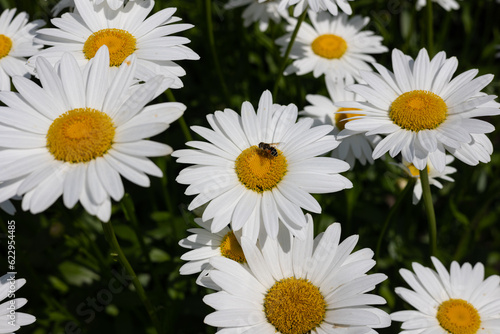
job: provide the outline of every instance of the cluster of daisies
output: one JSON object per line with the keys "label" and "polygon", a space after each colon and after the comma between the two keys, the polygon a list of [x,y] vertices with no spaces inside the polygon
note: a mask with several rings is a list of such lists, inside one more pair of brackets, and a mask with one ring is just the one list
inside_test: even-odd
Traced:
{"label": "cluster of daisies", "polygon": [[[199,227],[187,230],[192,234],[179,242],[182,247],[189,249],[181,258],[187,262],[180,269],[181,275],[198,274],[197,284],[217,291],[204,297],[204,302],[216,310],[205,318],[205,323],[217,327],[221,333],[376,333],[376,329],[390,326],[391,320],[402,322],[401,333],[450,333],[454,334],[493,333],[500,330],[500,276],[484,278],[484,266],[453,263],[449,272],[437,258],[431,257],[435,270],[413,263],[413,272],[403,269],[399,272],[412,289],[396,288],[396,293],[417,310],[388,313],[376,306],[385,304],[384,298],[369,292],[388,277],[381,273],[367,274],[375,265],[373,250],[365,249],[354,251],[359,236],[350,236],[341,241],[341,225],[337,222],[315,237],[313,219],[308,212],[321,213],[321,208],[312,194],[336,192],[352,187],[351,181],[339,174],[353,168],[357,160],[364,165],[388,154],[393,158],[402,156],[398,165],[409,177],[416,178],[413,203],[417,203],[422,195],[421,170],[428,172],[430,184],[443,187],[437,179],[453,181],[448,175],[457,171],[449,165],[455,158],[471,165],[490,161],[493,146],[485,134],[494,130],[494,126],[476,117],[499,115],[500,109],[495,97],[481,92],[493,79],[492,75],[477,76],[477,70],[471,70],[454,77],[458,64],[457,59],[440,52],[431,59],[424,48],[414,59],[395,48],[392,52],[392,71],[377,63],[372,55],[388,51],[380,37],[365,29],[370,19],[351,15],[353,11],[346,0],[255,1],[233,0],[226,4],[227,9],[248,5],[242,14],[246,26],[258,20],[261,31],[267,29],[270,21],[287,20],[286,35],[275,40],[284,54],[292,42],[289,55],[293,62],[283,74],[323,76],[330,96],[307,95],[308,105],[300,113],[294,104],[284,105],[274,104],[270,91],[264,91],[256,107],[246,101],[239,112],[229,109],[206,116],[210,128],[195,126],[191,129],[206,140],[185,143],[191,148],[172,152],[178,163],[191,164],[180,172],[177,182],[188,185],[186,195],[195,195],[188,209],[198,211],[201,217],[195,220]],[[456,2],[439,2],[446,10],[455,9]],[[300,21],[307,15],[311,23]]]}
{"label": "cluster of daisies", "polygon": [[[26,13],[15,14],[15,9],[3,11],[0,19],[2,55],[0,59],[1,81],[0,101],[4,104],[0,114],[0,137],[2,141],[0,175],[0,201],[11,213],[14,209],[8,199],[22,197],[22,208],[34,214],[44,211],[62,196],[65,207],[72,208],[78,202],[91,214],[106,222],[111,216],[111,199],[118,201],[124,196],[123,177],[143,187],[151,185],[148,175],[162,177],[162,171],[148,158],[169,155],[172,151],[171,146],[145,139],[165,131],[171,123],[182,115],[186,107],[180,103],[148,104],[167,89],[183,87],[181,78],[186,72],[174,61],[200,58],[187,46],[188,38],[173,35],[191,28],[192,24],[178,23],[181,19],[175,16],[176,8],[167,8],[150,15],[155,5],[154,0],[128,1],[62,1],[55,7],[56,12],[70,6],[73,10],[51,20],[53,28],[41,28],[45,22],[29,22]],[[34,74],[40,85],[29,78]],[[15,91],[11,91],[11,81]]]}
{"label": "cluster of daisies", "polygon": [[[149,103],[168,89],[178,89],[184,86],[180,78],[187,73],[175,61],[200,59],[198,55],[187,46],[189,39],[174,35],[193,27],[175,16],[176,8],[166,8],[153,14],[154,0],[125,1],[121,0],[63,0],[54,9],[54,13],[71,10],[51,20],[52,28],[42,28],[46,23],[40,20],[29,22],[26,12],[16,14],[16,9],[7,9],[0,16],[0,138],[0,206],[11,215],[16,211],[9,199],[21,200],[22,209],[35,214],[46,210],[61,196],[66,207],[71,208],[80,203],[87,212],[106,223],[111,217],[111,200],[120,201],[124,194],[123,178],[144,187],[150,187],[150,176],[162,177],[162,170],[148,158],[169,155],[172,151],[171,146],[148,139],[165,131],[171,123],[181,117],[186,108],[182,103]],[[12,303],[14,310],[27,303],[24,299],[12,299],[3,304],[0,316],[0,333],[8,333],[34,321],[34,317],[16,313],[17,321],[12,321],[12,310],[8,308]],[[0,297],[6,297],[10,285],[1,277]],[[15,284],[19,288],[26,282],[18,279]]]}
{"label": "cluster of daisies", "polygon": [[[35,214],[48,209],[60,196],[68,209],[79,203],[90,213],[106,223],[111,217],[111,200],[120,201],[125,192],[121,177],[146,188],[151,183],[148,175],[162,177],[162,171],[148,158],[172,154],[179,163],[191,165],[181,171],[176,181],[187,186],[186,195],[195,195],[188,209],[199,211],[198,228],[187,230],[192,234],[179,242],[181,246],[190,250],[182,256],[181,274],[198,274],[197,284],[217,291],[204,297],[204,302],[216,310],[205,318],[206,324],[220,328],[219,333],[376,333],[376,329],[390,326],[391,320],[403,322],[401,333],[492,333],[500,330],[500,276],[484,277],[484,266],[452,263],[449,273],[438,259],[432,258],[435,270],[413,263],[413,272],[402,268],[401,275],[413,289],[397,288],[396,293],[417,310],[389,313],[376,306],[386,304],[383,297],[369,293],[387,277],[382,273],[367,274],[375,265],[373,251],[367,248],[354,251],[359,236],[350,236],[341,241],[341,225],[337,222],[315,237],[312,213],[321,213],[321,207],[312,194],[334,193],[353,186],[341,173],[354,168],[356,161],[364,165],[384,156],[401,157],[401,169],[416,179],[413,203],[419,202],[423,189],[418,177],[423,169],[428,172],[431,184],[442,187],[437,178],[449,181],[456,170],[448,165],[456,158],[470,165],[489,161],[493,148],[486,134],[494,130],[494,126],[476,117],[499,115],[500,107],[493,96],[480,92],[494,79],[492,75],[477,76],[477,70],[469,70],[453,78],[459,61],[441,51],[431,59],[424,48],[414,59],[395,48],[392,52],[392,71],[376,62],[374,55],[389,51],[380,37],[365,29],[370,18],[353,15],[349,0],[230,0],[225,8],[248,6],[242,14],[246,26],[258,20],[260,29],[265,31],[271,22],[287,21],[286,34],[276,40],[284,55],[292,42],[289,56],[293,61],[284,74],[310,74],[324,80],[330,96],[307,95],[308,105],[300,112],[295,104],[281,105],[274,103],[270,91],[263,91],[257,106],[244,102],[239,113],[229,108],[206,116],[210,127],[192,126],[192,130],[207,141],[191,141],[185,144],[191,148],[173,151],[170,146],[147,139],[165,131],[187,108],[181,103],[148,104],[167,89],[181,89],[184,71],[175,61],[200,58],[187,46],[188,38],[172,35],[193,27],[174,16],[175,8],[166,8],[151,15],[154,0],[63,0],[54,9],[55,14],[69,10],[51,21],[53,28],[42,28],[43,21],[28,22],[26,14],[7,9],[0,17],[0,101],[6,106],[0,107],[0,201],[5,209],[12,211],[11,198],[22,199],[22,209]],[[437,1],[446,10],[459,8],[455,0]],[[0,332],[14,329],[4,326],[7,314],[0,314]],[[0,297],[7,290],[1,278]],[[27,316],[24,325],[35,320]]]}

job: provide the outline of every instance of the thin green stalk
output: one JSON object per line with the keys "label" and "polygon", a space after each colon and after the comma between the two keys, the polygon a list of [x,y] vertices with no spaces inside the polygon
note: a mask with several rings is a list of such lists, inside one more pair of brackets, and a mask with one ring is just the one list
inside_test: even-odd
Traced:
{"label": "thin green stalk", "polygon": [[436,221],[430,186],[427,167],[420,171],[420,178],[422,186],[423,197],[423,201],[427,216],[428,223],[429,237],[430,255],[433,256],[435,255],[437,247],[437,234]]}
{"label": "thin green stalk", "polygon": [[193,139],[193,138],[189,130],[189,128],[183,116],[181,116],[178,120],[185,138],[187,142],[188,141],[192,141]]}
{"label": "thin green stalk", "polygon": [[391,208],[387,216],[385,221],[381,232],[378,239],[375,253],[377,261],[377,263],[380,256],[380,249],[386,233],[391,221],[393,216],[399,208],[410,189],[412,189],[414,184],[414,180],[412,179],[407,182],[405,187],[399,194],[397,199],[395,203]]}
{"label": "thin green stalk", "polygon": [[[186,122],[183,116],[181,116],[178,120],[179,123],[182,131],[187,142],[188,141],[192,141],[193,139]],[[171,102],[176,102],[176,100],[171,89],[167,89],[165,93],[167,97],[167,99]]]}
{"label": "thin green stalk", "polygon": [[135,212],[135,207],[133,201],[128,193],[126,193],[123,198],[121,202],[121,206],[124,213],[127,221],[130,222],[138,240],[142,253],[146,260],[149,269],[153,270],[153,266],[149,255],[149,251],[145,243],[142,235],[140,232],[139,224]]}
{"label": "thin green stalk", "polygon": [[40,296],[44,300],[45,304],[49,309],[52,308],[57,311],[63,314],[68,318],[66,319],[72,319],[70,320],[78,325],[81,325],[81,321],[70,312],[69,312],[67,307],[62,305],[53,294],[47,295],[46,293],[42,292]]}
{"label": "thin green stalk", "polygon": [[168,170],[167,169],[170,164],[169,165],[170,158],[168,155],[164,160],[164,165],[162,166],[163,174],[162,181],[161,179],[162,185],[162,191],[167,207],[168,211],[172,214],[176,213],[175,207],[174,206],[170,195],[171,191],[168,184],[169,179],[169,175],[167,174]]}
{"label": "thin green stalk", "polygon": [[206,0],[205,2],[206,12],[207,28],[210,47],[215,66],[216,72],[218,76],[223,93],[228,103],[230,100],[229,92],[226,85],[224,77],[222,73],[218,58],[216,49],[215,44],[213,29],[212,14],[212,4],[211,0]]}
{"label": "thin green stalk", "polygon": [[282,61],[275,84],[273,90],[273,99],[276,100],[277,95],[279,87],[280,80],[282,79],[284,70],[285,70],[287,63],[292,47],[294,43],[300,27],[305,18],[307,14],[307,10],[305,10],[299,18],[296,25],[291,37],[291,38],[284,55]]}
{"label": "thin green stalk", "polygon": [[432,0],[427,0],[427,6],[426,4],[427,10],[427,36],[428,52],[430,56],[430,57],[434,56],[434,50],[433,41],[434,37],[433,24],[433,15]]}
{"label": "thin green stalk", "polygon": [[406,38],[406,40],[401,50],[405,53],[409,53],[410,46],[412,42],[413,36],[415,30],[416,20],[417,15],[415,7],[413,6],[411,11],[410,26],[408,34]]}
{"label": "thin green stalk", "polygon": [[107,240],[110,245],[112,252],[116,254],[120,262],[126,271],[130,276],[132,280],[134,286],[152,321],[157,333],[162,333],[160,323],[156,313],[151,302],[148,298],[145,292],[132,267],[127,259],[118,242],[111,222],[106,223],[102,223],[103,229]]}

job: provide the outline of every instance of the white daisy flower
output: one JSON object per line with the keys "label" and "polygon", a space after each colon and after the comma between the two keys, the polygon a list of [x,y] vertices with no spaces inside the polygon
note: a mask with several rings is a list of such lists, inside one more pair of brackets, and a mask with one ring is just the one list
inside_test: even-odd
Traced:
{"label": "white daisy flower", "polygon": [[36,54],[43,46],[34,42],[35,31],[46,23],[42,20],[36,20],[32,22],[28,22],[28,13],[22,12],[15,17],[16,9],[5,9],[0,16],[0,91],[11,91],[11,77],[18,75],[29,77],[29,69],[26,65],[26,58]]}
{"label": "white daisy flower", "polygon": [[15,274],[8,273],[0,277],[0,301],[5,300],[0,306],[0,333],[9,333],[11,334],[18,330],[22,327],[33,323],[37,320],[35,317],[29,314],[16,311],[27,303],[27,299],[23,298],[13,298],[17,293],[18,290],[26,283],[26,279],[15,279]]}
{"label": "white daisy flower", "polygon": [[[442,190],[443,186],[436,178],[440,178],[445,181],[454,182],[454,180],[450,177],[448,175],[456,172],[457,170],[453,167],[447,165],[454,161],[454,157],[450,155],[446,155],[446,165],[443,171],[441,172],[435,169],[430,161],[428,161],[427,166],[428,176],[430,185],[433,185]],[[403,163],[395,164],[400,168],[406,172],[409,176],[416,179],[413,191],[413,198],[412,202],[415,206],[419,202],[422,196],[422,186],[420,178],[420,172],[414,165],[407,161],[403,160]]]}
{"label": "white daisy flower", "polygon": [[357,159],[363,166],[367,162],[373,164],[372,152],[373,148],[380,139],[379,135],[370,136],[366,136],[362,133],[345,129],[345,124],[350,121],[350,118],[360,116],[355,109],[343,108],[336,105],[337,102],[344,101],[363,101],[363,99],[356,94],[345,90],[345,86],[354,83],[351,77],[344,80],[335,80],[332,76],[326,75],[325,80],[330,97],[330,99],[321,95],[307,95],[306,98],[311,105],[304,108],[299,114],[304,116],[311,117],[315,120],[317,124],[330,124],[334,125],[333,134],[340,144],[337,148],[332,151],[332,157],[348,162],[352,170]]}
{"label": "white daisy flower", "polygon": [[349,165],[342,161],[327,157],[316,157],[334,149],[339,143],[329,134],[333,128],[328,125],[319,126],[311,128],[313,120],[309,118],[300,120],[296,123],[298,113],[296,105],[291,104],[287,106],[273,105],[270,91],[265,91],[260,98],[257,114],[250,102],[243,102],[241,116],[229,108],[206,116],[213,130],[193,125],[192,130],[209,141],[210,143],[196,141],[186,143],[197,150],[191,149],[175,151],[171,156],[178,157],[177,162],[195,164],[182,170],[177,178],[178,183],[191,185],[186,190],[187,195],[199,194],[188,207],[190,211],[210,201],[202,215],[204,222],[212,218],[211,232],[217,233],[230,223],[234,232],[242,229],[242,233],[255,241],[258,237],[265,238],[268,234],[272,239],[276,238],[280,222],[295,235],[303,235],[301,229],[307,224],[301,208],[317,213],[321,212],[321,206],[309,193],[329,193],[352,187],[352,182],[337,173],[349,170]]}
{"label": "white daisy flower", "polygon": [[19,93],[0,92],[0,100],[7,105],[0,114],[0,139],[5,150],[0,150],[0,189],[4,192],[10,191],[10,196],[23,195],[22,208],[35,214],[44,211],[62,195],[66,207],[71,208],[79,201],[88,212],[104,221],[109,221],[111,210],[110,197],[119,202],[125,192],[120,175],[141,186],[148,187],[150,182],[146,174],[161,177],[163,172],[146,157],[163,156],[173,151],[169,146],[144,139],[163,132],[171,123],[182,115],[186,107],[179,103],[163,103],[145,107],[156,95],[157,89],[165,78],[160,75],[143,84],[132,85],[136,63],[135,55],[128,58],[113,76],[109,67],[109,52],[104,45],[85,68],[81,69],[71,54],[64,54],[58,72],[41,56],[37,61],[37,70],[42,87],[23,77],[14,77],[13,83]]}
{"label": "white daisy flower", "polygon": [[210,279],[210,273],[213,268],[209,262],[211,258],[218,257],[224,257],[245,265],[246,261],[239,240],[240,236],[227,227],[216,233],[210,232],[211,221],[204,222],[199,218],[195,218],[195,222],[202,228],[187,229],[189,233],[194,233],[179,242],[180,246],[191,250],[181,256],[181,260],[189,261],[180,268],[180,274],[184,276],[201,272],[197,279],[196,283],[202,286],[216,290],[220,288]]}
{"label": "white daisy flower", "polygon": [[431,61],[426,50],[422,48],[415,61],[395,48],[392,54],[394,74],[379,64],[373,64],[379,73],[362,71],[361,75],[367,85],[351,85],[349,89],[365,98],[368,103],[350,102],[340,103],[342,107],[362,109],[365,116],[351,121],[345,127],[351,130],[367,131],[367,135],[381,134],[388,135],[376,145],[372,157],[376,159],[388,152],[393,157],[401,152],[404,159],[410,162],[419,170],[426,168],[428,158],[437,171],[443,171],[446,164],[445,151],[449,152],[459,159],[470,165],[475,165],[480,162],[489,162],[493,146],[484,133],[492,132],[494,128],[491,124],[473,117],[496,115],[500,113],[499,104],[493,101],[497,96],[478,93],[493,80],[493,75],[485,75],[472,79],[478,74],[477,70],[466,71],[452,80],[453,75],[458,65],[458,60],[454,57],[447,59],[444,52],[439,52]]}
{"label": "white daisy flower", "polygon": [[[308,7],[315,12],[319,12],[328,11],[330,15],[337,16],[338,14],[338,8],[348,15],[352,15],[352,10],[348,1],[355,1],[353,0],[281,0],[280,5],[280,9],[284,9],[294,5],[296,5],[292,14],[296,17],[303,13]],[[258,0],[260,3],[266,0]]]}
{"label": "white daisy flower", "polygon": [[222,291],[205,296],[203,301],[216,310],[204,319],[208,325],[219,327],[219,333],[260,333],[264,334],[285,333],[377,333],[372,328],[384,328],[390,326],[390,316],[383,311],[369,305],[385,304],[384,298],[373,294],[367,294],[388,277],[383,274],[366,274],[375,264],[371,249],[363,249],[351,254],[358,240],[358,235],[352,235],[339,244],[341,228],[339,223],[331,224],[326,231],[314,239],[313,234],[313,224],[311,215],[307,215],[306,237],[303,241],[297,238],[287,239],[268,240],[259,248],[248,238],[242,236],[241,243],[248,264],[249,270],[237,263],[221,257],[212,258],[210,262],[215,268],[211,273],[212,278]]}
{"label": "white daisy flower", "polygon": [[[74,8],[75,4],[74,0],[61,0],[53,7],[52,12],[53,16],[55,16],[59,14],[63,9],[68,8]],[[95,0],[95,5],[99,5],[102,3],[106,3],[109,7],[109,8],[113,10],[117,10],[124,5],[124,3],[131,1],[135,1],[133,0]]]}
{"label": "white daisy flower", "polygon": [[[310,10],[308,13],[311,20],[312,26],[305,22],[301,24],[297,36],[290,53],[290,58],[295,60],[286,68],[285,75],[293,74],[302,75],[312,72],[315,77],[328,73],[336,79],[348,77],[360,78],[359,70],[372,70],[368,64],[376,61],[370,54],[376,54],[386,52],[387,48],[381,44],[383,37],[374,35],[373,31],[360,31],[370,22],[368,17],[355,16],[351,18],[344,14],[334,17],[327,13],[316,13]],[[283,56],[290,41],[292,33],[295,28],[296,20],[290,19],[291,24],[286,27],[287,34],[277,39],[276,43],[281,46]]]}
{"label": "white daisy flower", "polygon": [[[460,7],[457,1],[455,0],[432,0],[432,1],[437,3],[447,11],[460,9]],[[426,6],[427,2],[427,0],[417,0],[416,6],[417,10],[420,10],[421,8]]]}
{"label": "white daisy flower", "polygon": [[58,28],[47,28],[38,30],[35,40],[40,43],[50,46],[29,59],[29,64],[34,65],[37,56],[43,56],[52,64],[57,63],[65,52],[71,53],[82,67],[91,59],[102,45],[107,45],[110,52],[110,66],[117,68],[130,54],[135,54],[137,58],[137,66],[136,77],[140,80],[146,80],[160,74],[175,80],[170,88],[179,88],[183,86],[179,77],[186,74],[184,69],[172,61],[187,59],[199,59],[198,55],[189,48],[184,45],[190,42],[188,38],[170,35],[192,28],[192,24],[173,24],[181,19],[173,15],[177,8],[166,8],[145,19],[154,7],[154,1],[148,0],[137,2],[133,1],[129,2],[118,10],[111,12],[105,3],[97,5],[95,0],[75,0],[75,13],[64,13],[60,18],[51,19],[52,24]]}
{"label": "white daisy flower", "polygon": [[254,22],[259,22],[259,30],[264,31],[268,29],[270,19],[276,23],[279,23],[282,18],[289,18],[288,11],[279,9],[278,0],[269,0],[262,2],[255,0],[231,0],[223,7],[226,9],[231,9],[243,6],[249,6],[243,11],[242,16],[244,20],[244,26],[246,27],[250,26]]}
{"label": "white daisy flower", "polygon": [[484,280],[484,266],[479,262],[473,267],[467,262],[461,267],[457,262],[453,261],[449,273],[437,258],[431,257],[436,271],[413,262],[413,269],[415,273],[405,269],[400,269],[400,274],[411,287],[410,289],[400,287],[395,290],[399,296],[416,309],[396,312],[391,314],[392,320],[403,322],[401,333],[466,334],[491,334],[500,332],[500,277],[495,274]]}

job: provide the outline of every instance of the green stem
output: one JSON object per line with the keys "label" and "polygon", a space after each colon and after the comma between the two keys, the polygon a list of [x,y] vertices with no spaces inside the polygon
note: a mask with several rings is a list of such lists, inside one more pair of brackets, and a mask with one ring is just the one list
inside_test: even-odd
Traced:
{"label": "green stem", "polygon": [[[188,141],[192,141],[193,139],[186,122],[183,116],[181,116],[178,120],[179,123],[182,131],[187,142]],[[171,102],[176,102],[176,100],[171,89],[167,89],[165,93],[167,97],[167,99]]]}
{"label": "green stem", "polygon": [[229,94],[225,81],[224,77],[222,73],[217,54],[215,44],[213,28],[212,15],[212,5],[211,0],[205,0],[207,26],[209,42],[211,51],[215,66],[216,72],[218,76],[223,93],[225,97],[228,102],[230,101]]}
{"label": "green stem", "polygon": [[291,38],[284,55],[282,61],[275,84],[273,90],[273,99],[276,100],[277,95],[279,87],[280,80],[282,79],[284,70],[285,70],[292,47],[294,43],[300,27],[305,18],[307,14],[307,9],[306,9],[299,18],[296,25],[294,30],[292,33]]}
{"label": "green stem", "polygon": [[146,308],[156,330],[156,333],[161,333],[161,328],[160,323],[152,304],[148,298],[145,292],[132,267],[127,259],[118,242],[111,222],[106,223],[102,223],[103,229],[107,240],[110,245],[112,252],[116,254],[120,262],[127,272],[132,278],[132,281],[137,293],[138,293],[139,297]]}
{"label": "green stem", "polygon": [[143,255],[145,258],[149,269],[153,271],[153,266],[150,258],[148,249],[141,234],[137,218],[135,211],[135,207],[133,201],[128,193],[126,193],[123,198],[121,202],[121,206],[124,213],[127,221],[131,223],[137,239],[141,248]]}
{"label": "green stem", "polygon": [[420,178],[422,187],[423,197],[423,201],[427,216],[428,221],[429,237],[430,255],[433,256],[435,255],[437,247],[436,246],[437,243],[436,238],[437,234],[436,221],[430,186],[427,167],[420,171]]}
{"label": "green stem", "polygon": [[433,21],[433,17],[432,0],[427,0],[427,6],[426,4],[427,10],[427,34],[428,52],[430,57],[434,56],[433,38],[434,40]]}
{"label": "green stem", "polygon": [[376,253],[375,251],[377,262],[380,256],[380,249],[386,233],[391,221],[393,216],[399,208],[410,189],[412,189],[414,185],[414,179],[408,181],[404,189],[400,193],[395,203],[391,208],[387,216],[377,242]]}
{"label": "green stem", "polygon": [[162,167],[163,174],[162,181],[162,191],[168,211],[172,214],[175,214],[176,211],[175,211],[170,194],[174,192],[169,189],[169,185],[168,183],[169,179],[173,179],[176,177],[172,177],[174,176],[168,174],[169,170],[168,169],[171,164],[169,163],[170,161],[170,157],[168,156],[163,160],[164,165],[160,167]]}
{"label": "green stem", "polygon": [[401,50],[405,53],[410,53],[409,51],[412,41],[415,29],[416,19],[417,15],[415,6],[412,6],[410,22],[410,26],[409,30],[408,35],[404,44]]}

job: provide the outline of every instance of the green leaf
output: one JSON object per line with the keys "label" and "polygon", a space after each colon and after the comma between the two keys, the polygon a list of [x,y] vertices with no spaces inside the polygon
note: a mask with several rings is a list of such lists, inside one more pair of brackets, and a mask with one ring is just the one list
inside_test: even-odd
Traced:
{"label": "green leaf", "polygon": [[99,280],[100,276],[87,268],[73,262],[65,261],[59,265],[59,269],[64,278],[69,284],[77,286],[81,286],[84,284],[91,284],[95,280]]}
{"label": "green leaf", "polygon": [[150,257],[152,262],[160,262],[169,261],[171,258],[169,254],[164,251],[157,248],[155,248],[150,251]]}
{"label": "green leaf", "polygon": [[69,289],[68,285],[58,278],[54,276],[49,276],[48,278],[50,283],[51,283],[54,288],[63,293],[66,293]]}
{"label": "green leaf", "polygon": [[449,203],[450,205],[449,206],[453,215],[458,221],[464,225],[469,226],[470,224],[470,222],[466,215],[460,212],[457,207],[455,202],[454,199],[450,199]]}

